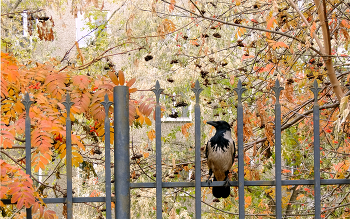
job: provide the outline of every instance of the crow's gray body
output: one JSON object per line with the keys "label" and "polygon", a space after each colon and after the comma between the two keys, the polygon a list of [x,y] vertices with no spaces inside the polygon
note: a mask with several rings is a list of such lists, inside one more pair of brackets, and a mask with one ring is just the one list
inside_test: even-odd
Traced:
{"label": "crow's gray body", "polygon": [[229,140],[227,149],[224,147],[220,147],[217,143],[209,141],[207,145],[207,151],[208,165],[209,169],[211,169],[217,181],[224,181],[226,177],[225,174],[228,170],[229,171],[232,166],[234,157],[233,158],[234,152],[234,145],[233,140],[231,137],[231,132],[227,130],[224,134],[224,137]]}
{"label": "crow's gray body", "polygon": [[210,140],[207,144],[206,149],[206,154],[209,171],[209,175],[214,174],[214,181],[227,181],[228,185],[220,187],[213,187],[213,195],[217,198],[225,198],[229,196],[230,192],[230,188],[228,182],[228,175],[229,171],[233,164],[236,150],[234,142],[231,136],[231,132],[230,127],[227,122],[223,121],[211,121],[207,124],[213,125],[216,129],[216,133]]}

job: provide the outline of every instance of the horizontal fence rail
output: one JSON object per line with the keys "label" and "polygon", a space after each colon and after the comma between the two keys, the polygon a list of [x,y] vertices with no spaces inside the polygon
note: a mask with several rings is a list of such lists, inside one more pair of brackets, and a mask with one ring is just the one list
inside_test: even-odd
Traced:
{"label": "horizontal fence rail", "polygon": [[[201,218],[201,187],[215,187],[224,185],[225,181],[214,181],[210,183],[201,181],[201,156],[200,152],[201,144],[201,116],[199,100],[199,96],[202,90],[197,79],[193,90],[196,100],[195,113],[195,182],[162,182],[161,132],[161,111],[159,103],[160,94],[163,90],[157,80],[154,91],[156,98],[155,115],[156,149],[156,182],[136,183],[130,183],[130,160],[129,149],[130,139],[128,118],[129,114],[128,106],[129,96],[128,87],[124,86],[118,86],[114,88],[114,103],[110,102],[106,94],[105,99],[101,104],[105,107],[105,181],[106,197],[73,197],[72,188],[72,155],[70,109],[73,104],[70,100],[70,96],[68,93],[64,104],[67,112],[66,125],[66,146],[67,193],[66,197],[58,198],[45,198],[41,199],[47,204],[56,203],[63,203],[67,205],[67,219],[73,219],[73,203],[102,202],[106,202],[106,219],[112,218],[111,202],[115,202],[115,212],[116,218],[130,218],[130,189],[139,188],[156,188],[156,213],[157,219],[162,218],[162,188],[187,187],[195,187],[195,218]],[[318,93],[319,89],[316,79],[311,89],[314,94],[313,121],[314,129],[314,180],[281,180],[281,107],[279,101],[280,92],[283,90],[277,79],[273,89],[276,97],[275,106],[275,174],[276,179],[271,181],[248,181],[244,180],[244,157],[243,132],[243,117],[242,94],[246,90],[242,85],[240,79],[237,86],[234,90],[237,95],[237,123],[238,165],[238,181],[230,181],[230,186],[238,187],[239,207],[239,218],[245,218],[245,212],[244,187],[253,186],[275,186],[276,190],[275,203],[276,201],[276,211],[273,215],[277,218],[282,218],[282,194],[281,187],[291,185],[313,185],[315,193],[314,200],[315,209],[313,215],[319,219],[321,215],[321,205],[320,203],[321,195],[320,185],[329,185],[350,184],[350,179],[320,179],[320,149],[319,116]],[[25,126],[26,168],[26,173],[31,175],[31,134],[29,112],[30,106],[33,102],[26,93],[23,103],[26,111]],[[115,197],[112,197],[111,184],[110,128],[109,109],[112,104],[114,104],[114,162],[115,166],[114,171],[114,183]],[[32,217],[31,208],[26,209],[28,219]],[[0,199],[5,204],[11,204],[11,199]]]}

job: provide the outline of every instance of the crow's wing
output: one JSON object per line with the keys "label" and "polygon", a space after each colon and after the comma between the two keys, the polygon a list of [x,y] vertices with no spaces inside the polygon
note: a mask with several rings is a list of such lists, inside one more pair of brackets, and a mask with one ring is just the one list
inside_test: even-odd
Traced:
{"label": "crow's wing", "polygon": [[234,140],[232,140],[233,153],[232,156],[232,165],[233,165],[235,157],[236,157],[236,148]]}
{"label": "crow's wing", "polygon": [[209,140],[206,145],[205,154],[205,158],[209,158],[208,157],[209,150],[208,152],[209,149],[208,149],[210,142]]}

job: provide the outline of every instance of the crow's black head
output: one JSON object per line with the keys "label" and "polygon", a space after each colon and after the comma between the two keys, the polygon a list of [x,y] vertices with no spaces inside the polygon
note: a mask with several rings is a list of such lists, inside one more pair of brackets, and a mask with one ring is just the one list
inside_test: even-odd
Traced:
{"label": "crow's black head", "polygon": [[213,126],[217,129],[215,130],[231,130],[231,128],[229,124],[225,121],[209,121],[206,123]]}

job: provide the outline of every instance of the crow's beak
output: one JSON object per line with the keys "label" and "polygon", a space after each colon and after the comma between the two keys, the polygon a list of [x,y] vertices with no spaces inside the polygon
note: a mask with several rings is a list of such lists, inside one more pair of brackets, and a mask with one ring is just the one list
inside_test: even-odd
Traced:
{"label": "crow's beak", "polygon": [[211,125],[215,127],[217,126],[217,122],[215,121],[207,121],[207,124]]}

